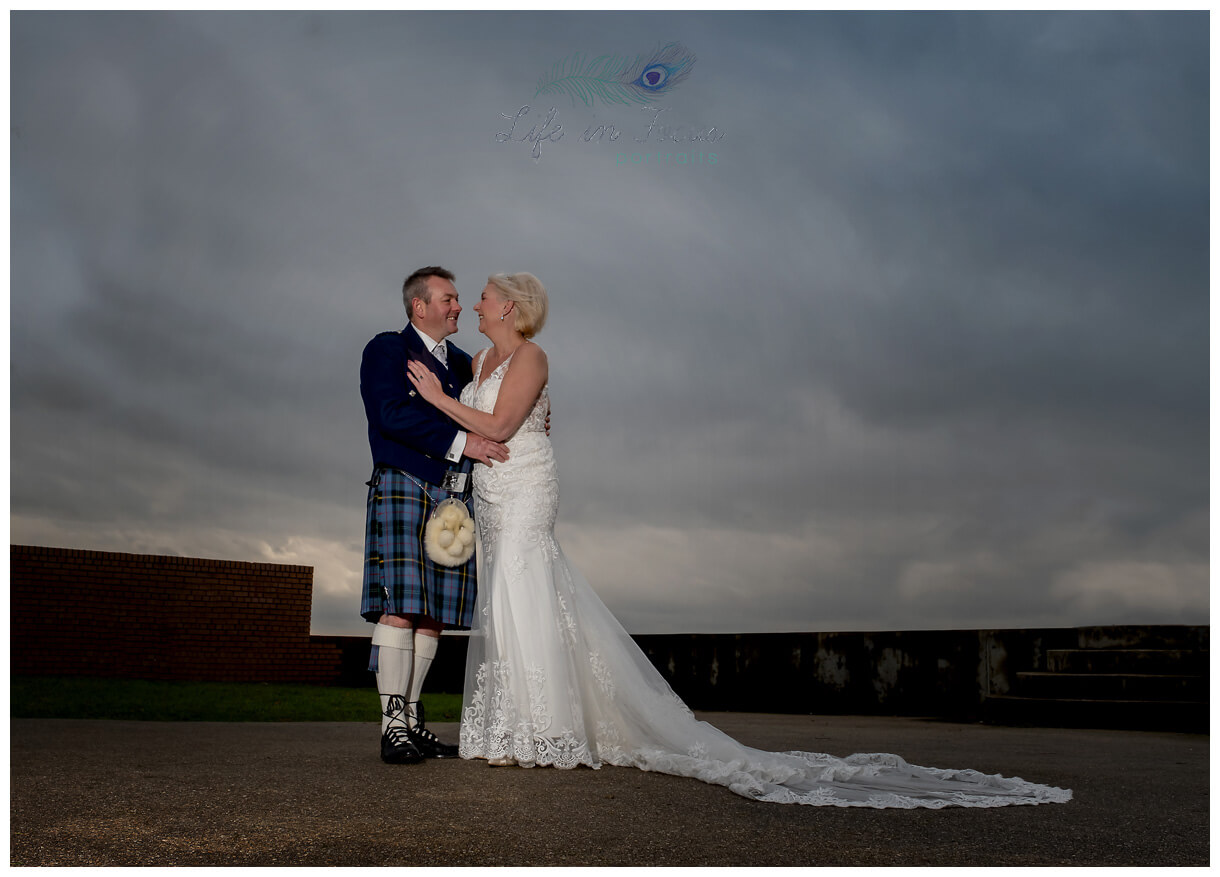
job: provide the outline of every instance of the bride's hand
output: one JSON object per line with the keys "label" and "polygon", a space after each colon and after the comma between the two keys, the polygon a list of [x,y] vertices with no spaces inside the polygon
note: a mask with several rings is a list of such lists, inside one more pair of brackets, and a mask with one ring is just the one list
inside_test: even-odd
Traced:
{"label": "bride's hand", "polygon": [[437,376],[418,360],[411,360],[408,364],[408,377],[425,401],[435,405],[445,394]]}

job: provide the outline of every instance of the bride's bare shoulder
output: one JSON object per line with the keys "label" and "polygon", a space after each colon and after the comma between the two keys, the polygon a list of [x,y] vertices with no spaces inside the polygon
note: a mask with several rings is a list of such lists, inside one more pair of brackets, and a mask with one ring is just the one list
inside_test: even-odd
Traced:
{"label": "bride's bare shoulder", "polygon": [[521,346],[520,351],[524,352],[526,356],[543,362],[547,362],[547,353],[535,342],[531,340]]}

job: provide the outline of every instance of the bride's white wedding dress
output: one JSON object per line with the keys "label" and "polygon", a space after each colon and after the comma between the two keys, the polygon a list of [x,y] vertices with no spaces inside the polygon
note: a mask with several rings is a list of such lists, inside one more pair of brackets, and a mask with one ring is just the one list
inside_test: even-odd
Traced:
{"label": "bride's white wedding dress", "polygon": [[[513,759],[522,766],[593,767],[608,764],[685,776],[724,786],[743,796],[769,802],[883,808],[983,807],[1069,801],[1071,791],[971,771],[917,767],[892,754],[858,754],[843,758],[813,752],[768,752],[746,747],[692,714],[564,555],[553,533],[560,492],[551,444],[544,428],[549,399],[545,387],[529,416],[509,442],[508,462],[474,468],[474,512],[479,531],[478,594],[470,637],[460,735],[461,758]],[[511,357],[482,380],[483,353],[461,402],[491,413]]]}

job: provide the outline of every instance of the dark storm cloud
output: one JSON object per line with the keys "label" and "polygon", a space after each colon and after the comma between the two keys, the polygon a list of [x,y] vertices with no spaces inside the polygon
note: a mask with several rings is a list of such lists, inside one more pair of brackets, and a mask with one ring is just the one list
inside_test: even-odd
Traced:
{"label": "dark storm cloud", "polygon": [[[16,13],[12,29],[12,524],[14,541],[285,561],[316,566],[315,630],[354,632],[366,450],[356,379],[360,348],[373,333],[402,325],[401,276],[425,262],[454,267],[467,308],[491,271],[533,270],[552,292],[552,317],[540,339],[551,355],[554,434],[563,484],[561,539],[631,630],[821,629],[1196,620],[1207,617],[1208,43],[1205,14],[1180,14],[44,14]],[[639,166],[617,156],[672,146],[638,142],[650,117],[640,109],[553,103],[566,132],[533,162],[529,144],[495,141],[521,105],[545,113],[533,94],[539,74],[573,52],[639,52],[674,38],[691,45],[700,60],[667,111],[675,122],[725,130],[715,167]],[[596,123],[627,131],[615,144],[580,139]],[[468,311],[456,341],[472,352],[483,345]]]}

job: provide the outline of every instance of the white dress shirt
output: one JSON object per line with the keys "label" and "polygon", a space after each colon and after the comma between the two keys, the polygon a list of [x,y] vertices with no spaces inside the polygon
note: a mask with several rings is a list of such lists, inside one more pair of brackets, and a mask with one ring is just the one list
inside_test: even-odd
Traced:
{"label": "white dress shirt", "polygon": [[[443,366],[447,366],[447,342],[437,342],[418,328],[415,324],[411,323],[411,327],[421,339],[427,349],[433,353]],[[466,445],[467,433],[459,430],[446,456],[447,460],[456,463],[460,462]]]}

